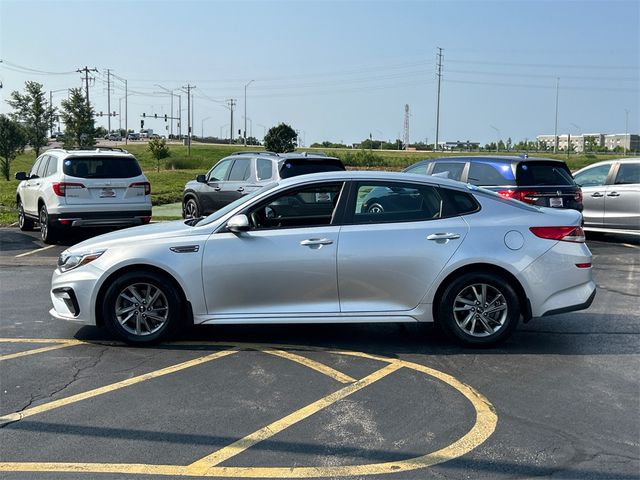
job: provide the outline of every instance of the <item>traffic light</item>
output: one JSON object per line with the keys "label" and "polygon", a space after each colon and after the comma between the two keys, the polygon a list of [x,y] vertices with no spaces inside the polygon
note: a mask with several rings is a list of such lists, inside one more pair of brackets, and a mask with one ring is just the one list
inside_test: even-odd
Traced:
{"label": "traffic light", "polygon": [[144,113],[142,114],[143,118],[146,117],[146,113]]}
{"label": "traffic light", "polygon": [[157,114],[158,113],[154,114],[155,119],[157,119]]}
{"label": "traffic light", "polygon": [[103,116],[103,112],[101,111],[100,110],[99,116],[102,117]]}
{"label": "traffic light", "polygon": [[164,117],[164,121],[167,122],[168,118],[167,114],[165,114]]}
{"label": "traffic light", "polygon": [[141,129],[144,128],[144,120],[141,120],[140,122],[141,126],[140,127]]}
{"label": "traffic light", "polygon": [[114,110],[112,116],[114,116],[115,118],[116,114],[116,110],[115,112]]}

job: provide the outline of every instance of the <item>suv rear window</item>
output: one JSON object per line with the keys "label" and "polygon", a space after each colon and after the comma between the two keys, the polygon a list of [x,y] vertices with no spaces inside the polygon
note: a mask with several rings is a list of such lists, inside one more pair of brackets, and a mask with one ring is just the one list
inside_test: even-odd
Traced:
{"label": "suv rear window", "polygon": [[326,172],[339,171],[344,171],[345,167],[339,159],[332,158],[312,159],[303,158],[299,159],[289,159],[285,160],[280,168],[280,176],[284,179],[305,174]]}
{"label": "suv rear window", "polygon": [[566,186],[575,184],[567,167],[564,163],[550,162],[522,162],[518,164],[516,171],[516,177],[518,186],[549,186],[564,185]]}
{"label": "suv rear window", "polygon": [[142,173],[139,165],[135,157],[131,156],[125,157],[72,157],[63,161],[63,173],[66,175],[81,178],[129,178],[138,176]]}

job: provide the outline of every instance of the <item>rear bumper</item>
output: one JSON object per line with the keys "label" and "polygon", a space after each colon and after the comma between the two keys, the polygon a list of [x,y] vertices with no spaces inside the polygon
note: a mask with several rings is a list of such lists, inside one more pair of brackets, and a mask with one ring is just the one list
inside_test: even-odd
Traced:
{"label": "rear bumper", "polygon": [[590,307],[596,295],[596,291],[595,286],[590,296],[585,302],[578,304],[557,309],[545,312],[542,316],[547,316],[565,313],[586,309]]}
{"label": "rear bumper", "polygon": [[149,222],[152,214],[151,210],[134,210],[130,211],[92,212],[68,212],[56,214],[49,214],[51,220],[61,226],[74,227],[96,227],[119,226],[130,226],[141,225]]}

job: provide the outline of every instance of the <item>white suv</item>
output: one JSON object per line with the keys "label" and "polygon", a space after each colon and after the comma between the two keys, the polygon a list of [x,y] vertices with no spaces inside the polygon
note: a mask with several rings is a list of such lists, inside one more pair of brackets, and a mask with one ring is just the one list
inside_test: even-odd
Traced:
{"label": "white suv", "polygon": [[32,230],[35,223],[40,223],[42,240],[46,243],[54,243],[65,228],[76,227],[132,226],[148,223],[151,218],[150,182],[143,174],[136,158],[124,149],[106,149],[101,147],[94,150],[77,150],[49,149],[37,158],[29,174],[19,171],[14,177],[20,181],[16,194],[20,230]]}

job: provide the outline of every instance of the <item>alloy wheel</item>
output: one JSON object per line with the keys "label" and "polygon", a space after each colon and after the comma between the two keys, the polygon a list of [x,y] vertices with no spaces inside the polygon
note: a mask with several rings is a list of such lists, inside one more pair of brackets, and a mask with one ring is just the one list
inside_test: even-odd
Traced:
{"label": "alloy wheel", "polygon": [[163,291],[154,285],[147,283],[136,283],[128,286],[121,291],[116,300],[115,311],[116,318],[121,327],[127,332],[133,335],[140,336],[145,336],[150,335],[158,331],[167,323],[169,316],[169,307],[167,299]]}
{"label": "alloy wheel", "polygon": [[470,284],[462,289],[455,298],[453,305],[453,315],[458,327],[467,334],[476,337],[485,337],[493,335],[503,328],[508,316],[507,302],[502,292],[493,286],[484,283]]}

